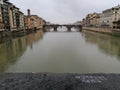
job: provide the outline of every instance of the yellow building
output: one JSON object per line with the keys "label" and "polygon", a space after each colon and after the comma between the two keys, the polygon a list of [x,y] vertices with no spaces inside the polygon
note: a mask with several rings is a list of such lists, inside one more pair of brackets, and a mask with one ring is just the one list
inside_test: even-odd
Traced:
{"label": "yellow building", "polygon": [[26,29],[36,29],[34,28],[38,29],[41,29],[43,27],[44,21],[43,19],[36,15],[32,15],[30,14],[30,10],[28,8],[28,14],[29,15],[25,16],[25,21]]}

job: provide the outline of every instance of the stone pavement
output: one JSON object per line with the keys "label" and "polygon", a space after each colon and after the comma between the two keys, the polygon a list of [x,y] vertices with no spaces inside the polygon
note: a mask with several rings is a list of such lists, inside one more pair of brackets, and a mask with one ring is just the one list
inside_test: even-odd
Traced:
{"label": "stone pavement", "polygon": [[44,73],[6,73],[4,74],[0,74],[0,90],[120,90],[120,74],[62,74]]}

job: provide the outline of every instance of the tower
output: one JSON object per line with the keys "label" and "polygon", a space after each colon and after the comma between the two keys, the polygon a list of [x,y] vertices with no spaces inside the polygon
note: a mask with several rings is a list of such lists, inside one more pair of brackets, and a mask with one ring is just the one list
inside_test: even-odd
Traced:
{"label": "tower", "polygon": [[28,16],[32,15],[31,14],[31,13],[30,9],[27,10]]}

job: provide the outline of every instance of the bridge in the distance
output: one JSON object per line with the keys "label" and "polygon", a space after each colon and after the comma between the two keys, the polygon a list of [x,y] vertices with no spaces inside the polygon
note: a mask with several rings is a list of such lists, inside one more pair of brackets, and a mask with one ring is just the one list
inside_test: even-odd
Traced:
{"label": "bridge in the distance", "polygon": [[74,28],[78,28],[80,32],[81,30],[82,32],[82,25],[70,24],[47,24],[49,25],[44,25],[43,28],[44,32],[49,32],[49,30],[47,30],[53,28],[54,31],[57,32],[57,29],[60,27],[66,27],[68,32],[71,32],[71,29]]}

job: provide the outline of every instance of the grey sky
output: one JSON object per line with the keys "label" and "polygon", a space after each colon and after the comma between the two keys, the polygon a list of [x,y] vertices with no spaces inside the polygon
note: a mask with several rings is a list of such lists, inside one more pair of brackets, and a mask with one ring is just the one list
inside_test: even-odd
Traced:
{"label": "grey sky", "polygon": [[31,13],[34,14],[38,15],[46,20],[51,22],[54,23],[70,23],[81,20],[83,18],[87,15],[86,14],[93,12],[102,12],[102,10],[104,10],[108,8],[110,8],[119,4],[120,4],[120,0],[10,0],[10,2],[14,3],[16,6],[20,8],[20,10],[26,14],[28,13],[26,11],[28,8],[31,9]]}

